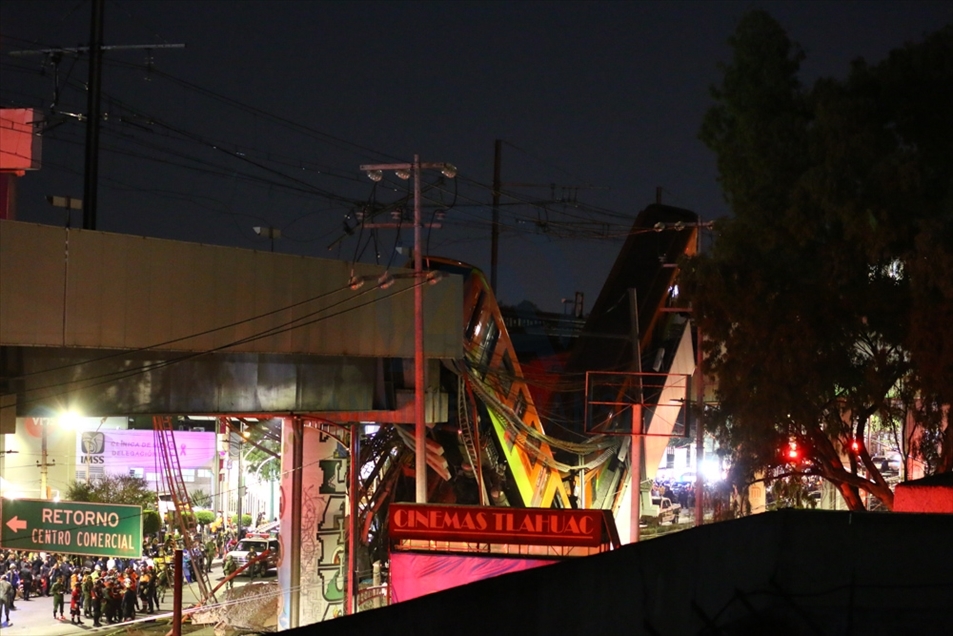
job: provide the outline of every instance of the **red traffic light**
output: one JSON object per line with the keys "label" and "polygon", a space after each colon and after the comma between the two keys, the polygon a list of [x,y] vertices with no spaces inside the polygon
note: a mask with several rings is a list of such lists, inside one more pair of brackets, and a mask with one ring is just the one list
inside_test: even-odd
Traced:
{"label": "red traffic light", "polygon": [[800,451],[797,445],[797,443],[792,441],[789,444],[786,454],[788,460],[794,462],[792,461],[797,461],[800,457]]}
{"label": "red traffic light", "polygon": [[858,440],[854,439],[851,443],[851,451],[855,453],[859,452],[860,450],[860,444]]}

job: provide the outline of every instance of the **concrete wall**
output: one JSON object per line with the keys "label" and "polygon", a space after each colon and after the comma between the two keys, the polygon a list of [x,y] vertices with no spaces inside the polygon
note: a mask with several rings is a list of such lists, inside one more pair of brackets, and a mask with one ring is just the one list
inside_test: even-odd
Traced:
{"label": "concrete wall", "polygon": [[293,634],[336,635],[364,633],[484,635],[489,634],[786,634],[949,634],[953,621],[953,549],[953,515],[926,515],[784,510],[706,526],[628,546],[616,551],[483,581],[414,600],[289,632]]}

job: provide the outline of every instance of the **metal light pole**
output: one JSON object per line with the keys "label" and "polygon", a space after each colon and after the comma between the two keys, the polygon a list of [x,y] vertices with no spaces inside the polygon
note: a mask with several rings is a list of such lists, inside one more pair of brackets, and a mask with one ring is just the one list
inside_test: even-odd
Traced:
{"label": "metal light pole", "polygon": [[237,516],[236,522],[237,526],[237,540],[241,540],[242,520],[243,511],[244,481],[243,456],[245,433],[244,429],[245,425],[244,421],[240,421],[240,427],[238,461]]}
{"label": "metal light pole", "polygon": [[360,169],[367,172],[369,177],[378,182],[382,177],[382,171],[396,171],[403,179],[408,172],[412,174],[414,182],[414,301],[415,419],[415,455],[416,503],[427,503],[426,433],[425,410],[425,390],[423,303],[423,284],[424,278],[421,245],[421,196],[420,173],[421,169],[439,169],[448,179],[456,176],[456,168],[450,163],[421,163],[416,153],[412,163],[382,164],[371,164],[361,165]]}
{"label": "metal light pole", "polygon": [[414,197],[414,321],[415,361],[415,479],[417,503],[427,503],[427,479],[425,455],[426,451],[425,392],[424,393],[425,371],[423,313],[423,294],[422,275],[423,271],[421,247],[420,167],[419,156],[415,154],[413,163]]}
{"label": "metal light pole", "polygon": [[[702,343],[702,332],[698,314],[695,313],[696,338],[697,342],[696,346],[697,400],[699,411],[696,421],[696,473],[694,518],[696,528],[704,524],[704,482],[702,470],[702,464],[704,457],[704,381]],[[696,248],[696,256],[700,256],[702,249],[702,228],[711,226],[702,223],[700,216],[697,221]]]}
{"label": "metal light pole", "polygon": [[41,472],[40,499],[48,499],[48,431],[47,433],[48,422],[44,420],[41,426],[41,462],[40,466]]}
{"label": "metal light pole", "polygon": [[41,460],[36,464],[40,469],[40,499],[49,499],[48,476],[48,470],[50,466],[55,466],[55,460],[48,459],[48,429],[51,419],[42,417],[40,426],[41,432]]}

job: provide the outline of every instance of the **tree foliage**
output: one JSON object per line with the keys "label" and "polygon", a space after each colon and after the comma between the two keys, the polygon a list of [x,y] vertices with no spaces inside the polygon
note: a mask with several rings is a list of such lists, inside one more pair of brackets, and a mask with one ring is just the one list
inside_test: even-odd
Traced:
{"label": "tree foliage", "polygon": [[156,509],[157,495],[143,478],[130,475],[105,475],[93,478],[88,481],[73,481],[69,484],[65,498],[70,501],[132,505],[140,506],[144,509]]}
{"label": "tree foliage", "polygon": [[281,464],[280,457],[275,457],[281,453],[281,419],[276,419],[259,421],[257,424],[246,429],[247,436],[243,451],[248,475],[257,475],[262,482],[280,481],[281,477]]}
{"label": "tree foliage", "polygon": [[213,501],[213,497],[208,493],[201,489],[197,489],[190,493],[190,498],[193,505],[200,508],[211,508]]}
{"label": "tree foliage", "polygon": [[744,16],[731,40],[733,62],[723,66],[723,83],[711,91],[716,102],[704,119],[699,137],[716,153],[720,182],[734,216],[717,222],[717,239],[711,251],[685,264],[685,284],[704,334],[708,371],[718,378],[718,405],[710,411],[708,424],[748,477],[756,470],[784,466],[781,449],[794,440],[805,458],[788,472],[820,475],[835,484],[853,509],[862,507],[859,490],[867,490],[892,508],[892,491],[862,442],[873,421],[895,427],[906,450],[928,462],[928,472],[953,470],[953,427],[945,426],[943,413],[953,398],[953,175],[953,25],[897,49],[878,65],[855,60],[846,79],[821,78],[808,91],[797,78],[804,54],[769,14],[755,10]]}
{"label": "tree foliage", "polygon": [[146,536],[152,535],[160,530],[162,526],[162,520],[160,514],[154,510],[143,510],[143,535]]}

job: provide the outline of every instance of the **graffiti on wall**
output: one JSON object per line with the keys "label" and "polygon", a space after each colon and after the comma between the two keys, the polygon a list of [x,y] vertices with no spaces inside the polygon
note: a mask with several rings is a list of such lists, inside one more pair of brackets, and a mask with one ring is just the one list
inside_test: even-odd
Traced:
{"label": "graffiti on wall", "polygon": [[[300,589],[298,625],[306,625],[343,615],[345,598],[346,494],[348,462],[347,450],[334,438],[319,430],[305,427],[303,445],[300,558],[283,560],[278,575],[283,589],[289,589],[281,579],[291,582],[291,568],[300,567]],[[279,617],[279,629],[290,628],[290,598],[285,592]],[[282,527],[291,527],[290,514],[295,502],[282,503]],[[283,484],[282,494],[291,493],[290,476],[287,484]],[[293,455],[291,448],[285,448],[283,455],[285,461]],[[283,466],[283,475],[291,475],[291,466]],[[286,433],[285,441],[292,437]]]}

